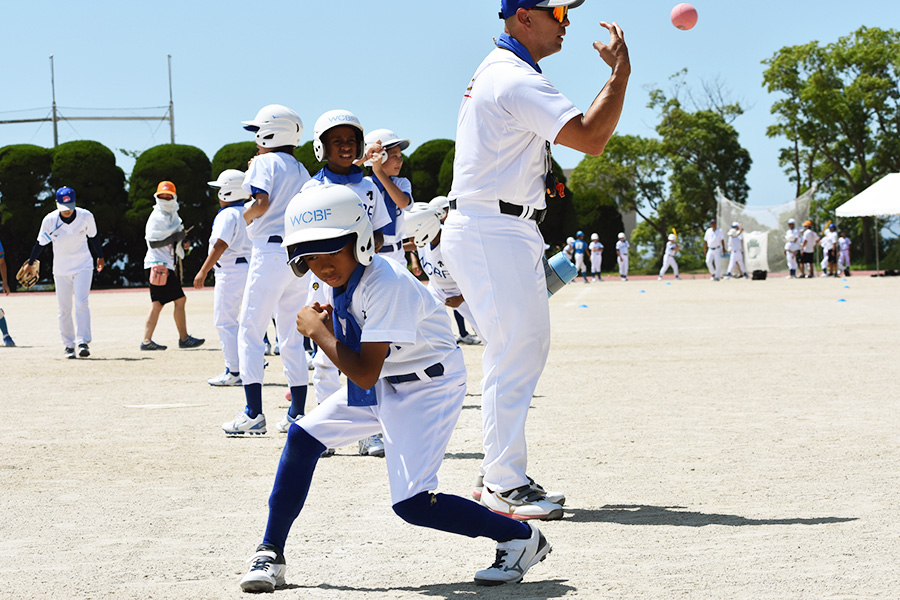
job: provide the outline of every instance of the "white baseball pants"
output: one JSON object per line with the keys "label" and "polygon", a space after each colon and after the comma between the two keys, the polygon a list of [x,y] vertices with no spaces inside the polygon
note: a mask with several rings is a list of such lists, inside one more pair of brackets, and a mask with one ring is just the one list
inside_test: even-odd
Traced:
{"label": "white baseball pants", "polygon": [[585,255],[582,253],[575,253],[574,257],[575,259],[576,273],[580,275],[581,274],[585,273],[586,269],[585,268],[585,259],[584,261]]}
{"label": "white baseball pants", "polygon": [[[61,275],[54,274],[58,312],[58,322],[61,339],[64,346],[68,348],[75,348],[76,344],[91,343],[91,320],[88,300],[93,276],[93,269],[79,271],[73,274]],[[74,326],[73,323],[73,299],[74,301]]]}
{"label": "white baseball pants", "polygon": [[720,247],[713,249],[708,249],[706,256],[706,264],[711,275],[718,280],[721,275],[721,260],[722,256]]}
{"label": "white baseball pants", "polygon": [[850,264],[850,260],[849,251],[839,251],[838,254],[838,258],[837,267],[839,272],[843,272],[847,268],[849,268]]}
{"label": "white baseball pants", "polygon": [[677,263],[674,256],[670,255],[665,255],[663,261],[662,267],[659,273],[660,277],[664,276],[671,265],[671,267],[675,276],[679,276],[679,272]]}
{"label": "white baseball pants", "polygon": [[627,277],[629,268],[629,260],[628,256],[621,256],[620,254],[617,258],[619,269],[620,276]]}
{"label": "white baseball pants", "polygon": [[591,254],[591,272],[600,275],[602,267],[602,253]]}
{"label": "white baseball pants", "polygon": [[734,266],[737,265],[740,269],[742,275],[746,274],[746,270],[743,258],[743,251],[736,251],[732,250],[727,270],[727,274],[730,275],[733,273]]}
{"label": "white baseball pants", "polygon": [[466,215],[452,209],[442,232],[443,256],[471,310],[485,346],[483,356],[482,407],[484,454],[483,468],[485,484],[494,490],[505,491],[527,484],[527,449],[525,435],[525,422],[537,382],[545,366],[550,346],[550,323],[548,297],[542,259],[544,251],[543,239],[536,222],[505,215]]}
{"label": "white baseball pants", "polygon": [[238,333],[238,351],[243,385],[262,383],[264,376],[265,351],[264,338],[270,320],[274,315],[284,373],[290,387],[307,385],[309,379],[303,337],[296,329],[296,315],[305,303],[307,294],[307,277],[297,278],[288,265],[286,250],[277,243],[268,243],[264,240],[254,240],[249,270],[241,307],[240,323]]}
{"label": "white baseball pants", "polygon": [[240,311],[249,269],[249,263],[241,263],[216,267],[214,275],[215,280],[213,313],[215,326],[219,336],[226,368],[231,372],[235,373],[240,372],[240,364],[238,348],[238,335]]}

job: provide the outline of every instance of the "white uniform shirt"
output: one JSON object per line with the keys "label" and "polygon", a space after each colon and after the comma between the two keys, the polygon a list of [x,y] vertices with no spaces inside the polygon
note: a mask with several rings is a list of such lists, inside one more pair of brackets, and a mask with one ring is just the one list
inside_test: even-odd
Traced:
{"label": "white uniform shirt", "polygon": [[242,257],[249,260],[252,248],[247,232],[247,226],[243,218],[245,206],[241,204],[233,205],[220,210],[213,221],[212,230],[209,242],[209,251],[212,252],[216,241],[221,240],[228,246],[219,259],[218,264],[225,266],[234,265],[236,259]]}
{"label": "white uniform shirt", "polygon": [[616,244],[616,249],[621,257],[628,257],[629,243],[625,240],[619,240]]}
{"label": "white uniform shirt", "polygon": [[429,244],[421,248],[417,248],[419,258],[422,269],[428,277],[431,285],[437,289],[440,289],[445,297],[461,295],[460,291],[457,284],[447,269],[443,259],[440,242],[437,246],[433,247]]}
{"label": "white uniform shirt", "polygon": [[256,156],[252,161],[245,176],[242,186],[245,191],[252,194],[253,187],[263,190],[269,195],[269,205],[267,211],[246,228],[250,240],[262,239],[284,235],[284,214],[288,204],[310,178],[309,174],[305,167],[290,154],[279,152],[270,152]]}
{"label": "white uniform shirt", "polygon": [[[409,197],[409,204],[404,208],[399,208],[387,194],[383,194],[384,203],[387,211],[394,210],[396,218],[395,227],[395,233],[391,235],[384,233],[384,244],[389,245],[400,245],[405,237],[404,224],[404,213],[409,210],[413,202],[411,182],[405,177],[391,177],[390,179],[399,189]],[[387,216],[391,217],[389,211]]]}
{"label": "white uniform shirt", "polygon": [[804,253],[813,253],[815,249],[816,244],[819,240],[819,236],[815,232],[810,229],[806,229],[801,236],[802,242],[801,248]]}
{"label": "white uniform shirt", "polygon": [[[447,358],[457,347],[446,308],[438,302],[424,286],[403,265],[375,254],[372,264],[367,267],[351,299],[350,312],[360,326],[362,342],[390,342],[390,350],[382,368],[381,377],[400,375],[423,370]],[[325,285],[327,301],[333,305],[333,288]]]}
{"label": "white uniform shirt", "polygon": [[735,236],[730,236],[729,243],[731,252],[743,253],[743,232]]}
{"label": "white uniform shirt", "polygon": [[707,244],[707,249],[715,249],[722,246],[724,242],[724,235],[721,229],[717,229],[713,230],[710,226],[706,231],[704,235],[704,239]]}
{"label": "white uniform shirt", "polygon": [[603,244],[598,241],[593,241],[589,244],[589,248],[592,254],[595,253],[601,253],[604,248]]}
{"label": "white uniform shirt", "polygon": [[850,239],[845,237],[839,237],[838,242],[839,248],[841,253],[845,253],[849,251],[851,244]]}
{"label": "white uniform shirt", "polygon": [[568,243],[562,250],[565,255],[568,259],[569,261],[573,261],[574,254],[574,250],[572,246]]}
{"label": "white uniform shirt", "polygon": [[375,183],[369,177],[363,177],[359,183],[341,183],[329,180],[326,172],[322,181],[315,178],[310,179],[302,186],[301,192],[329,183],[343,185],[356,193],[368,215],[374,231],[378,230],[390,223],[390,218],[382,194]]}
{"label": "white uniform shirt", "polygon": [[539,209],[545,209],[546,141],[553,142],[562,127],[581,112],[542,75],[510,51],[497,48],[491,52],[477,69],[465,94],[459,112],[452,188],[448,197],[457,200],[460,211],[473,213],[478,205],[488,209],[484,214],[496,214],[498,200]]}
{"label": "white uniform shirt", "polygon": [[86,270],[93,270],[94,263],[86,238],[97,236],[97,229],[94,217],[90,211],[77,206],[73,222],[69,224],[63,223],[59,210],[54,210],[43,218],[38,235],[38,243],[43,246],[53,243],[53,275],[71,275]]}
{"label": "white uniform shirt", "polygon": [[797,241],[800,239],[800,235],[799,231],[795,228],[789,228],[786,232],[785,238],[786,242]]}
{"label": "white uniform shirt", "polygon": [[676,252],[677,242],[667,241],[665,252],[665,256],[674,256]]}
{"label": "white uniform shirt", "polygon": [[822,247],[827,251],[833,249],[837,245],[838,237],[836,232],[832,231],[828,231],[824,236],[821,243]]}

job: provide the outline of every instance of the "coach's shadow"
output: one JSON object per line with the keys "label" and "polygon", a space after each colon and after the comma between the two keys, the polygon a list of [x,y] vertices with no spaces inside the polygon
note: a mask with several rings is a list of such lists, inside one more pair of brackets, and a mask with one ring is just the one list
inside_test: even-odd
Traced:
{"label": "coach's shadow", "polygon": [[529,573],[523,583],[493,587],[478,586],[469,581],[444,584],[382,588],[341,585],[334,585],[325,583],[314,586],[305,586],[289,584],[279,589],[315,589],[354,592],[375,593],[408,592],[416,593],[428,597],[443,598],[449,600],[461,598],[471,598],[475,596],[495,600],[530,598],[562,598],[577,590],[573,586],[567,585],[564,580],[528,580],[532,577]]}
{"label": "coach's shadow", "polygon": [[792,525],[818,525],[848,522],[858,518],[834,517],[765,519],[755,519],[734,515],[696,512],[683,510],[687,507],[675,506],[621,505],[606,505],[599,509],[565,509],[565,521],[614,523],[625,525],[661,525],[668,526],[701,527],[710,525],[737,526]]}

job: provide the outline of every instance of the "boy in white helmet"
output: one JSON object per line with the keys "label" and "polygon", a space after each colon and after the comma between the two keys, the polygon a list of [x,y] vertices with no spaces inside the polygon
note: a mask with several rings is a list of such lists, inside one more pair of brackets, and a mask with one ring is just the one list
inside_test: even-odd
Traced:
{"label": "boy in white helmet", "polygon": [[732,272],[735,266],[739,267],[740,274],[736,276],[742,276],[747,279],[748,276],[743,258],[743,230],[738,222],[734,222],[728,233],[728,241],[730,253],[729,262],[725,277],[729,280],[732,276]]}
{"label": "boy in white helmet", "polygon": [[285,216],[286,241],[292,270],[299,276],[310,270],[327,285],[326,303],[303,307],[297,316],[297,330],[313,339],[348,377],[348,384],[290,427],[268,504],[269,510],[265,534],[240,585],[246,592],[270,592],[285,583],[284,547],[290,528],[304,506],[318,458],[327,447],[337,447],[383,430],[389,483],[394,512],[408,523],[472,537],[490,537],[498,542],[495,564],[475,574],[476,584],[489,585],[519,582],[527,570],[549,554],[551,546],[535,526],[502,516],[468,499],[434,492],[438,484],[437,474],[464,400],[467,376],[461,350],[455,345],[446,311],[402,265],[375,255],[372,229],[356,196],[344,186],[326,185],[296,196]]}
{"label": "boy in white helmet", "polygon": [[246,224],[243,217],[245,203],[251,196],[241,187],[246,173],[235,169],[228,169],[221,172],[216,181],[208,182],[211,187],[218,189],[218,200],[221,208],[213,221],[208,255],[193,281],[195,289],[202,289],[209,271],[215,268],[214,309],[214,323],[219,335],[226,369],[222,374],[208,380],[209,384],[215,386],[242,386],[238,348],[238,334],[240,309],[249,269],[249,260],[252,247],[246,231]]}
{"label": "boy in white helmet", "polygon": [[663,261],[661,269],[659,273],[658,280],[662,280],[669,267],[671,266],[676,279],[680,280],[679,272],[677,263],[675,259],[675,255],[679,249],[679,245],[677,242],[677,236],[673,233],[668,235],[666,247],[664,253]]}
{"label": "boy in white helmet", "polygon": [[618,240],[616,244],[617,261],[620,274],[621,281],[627,281],[627,277],[629,268],[629,249],[630,245],[623,231],[618,234]]}
{"label": "boy in white helmet", "polygon": [[378,253],[388,258],[392,258],[401,264],[406,264],[405,253],[403,248],[404,232],[404,213],[413,203],[411,183],[408,178],[398,176],[404,163],[402,152],[410,146],[410,140],[399,138],[396,133],[387,129],[377,129],[365,135],[366,166],[371,166],[372,172],[370,178],[381,192],[388,215],[392,221],[381,229],[383,236],[383,245],[378,249]]}
{"label": "boy in white helmet", "polygon": [[571,236],[567,238],[566,243],[562,251],[570,262],[574,262],[574,250],[575,238]]}
{"label": "boy in white helmet", "polygon": [[589,245],[591,268],[592,275],[594,281],[603,281],[601,272],[602,268],[602,253],[604,248],[603,244],[599,241],[599,233],[591,233],[591,241]]}
{"label": "boy in white helmet", "polygon": [[792,228],[785,232],[785,240],[784,251],[789,272],[788,278],[797,278],[798,259],[797,259],[800,248],[798,241],[799,238],[793,228]]}
{"label": "boy in white helmet", "polygon": [[575,259],[574,263],[576,267],[576,273],[581,274],[583,277],[584,283],[589,283],[587,267],[585,263],[585,259],[588,249],[588,245],[583,238],[584,234],[580,229],[576,234],[576,239],[572,245]]}
{"label": "boy in white helmet", "polygon": [[284,216],[287,205],[309,179],[308,171],[293,155],[294,148],[299,144],[303,128],[299,116],[291,109],[281,105],[269,105],[262,108],[253,120],[243,122],[245,129],[254,133],[259,154],[251,161],[241,187],[254,198],[246,206],[243,214],[252,248],[246,286],[242,300],[238,336],[238,351],[246,408],[221,426],[227,435],[266,434],[266,423],[262,405],[262,386],[264,375],[265,335],[270,319],[275,316],[277,336],[285,374],[290,388],[291,400],[288,415],[297,418],[304,413],[309,378],[303,339],[294,326],[294,316],[298,307],[305,303],[307,294],[306,281],[295,278],[286,263],[287,258],[281,245],[284,234]]}
{"label": "boy in white helmet", "polygon": [[[356,116],[348,110],[336,109],[322,114],[315,123],[313,144],[316,160],[326,160],[326,165],[303,186],[302,193],[323,185],[336,184],[345,186],[356,194],[373,227],[376,253],[382,246],[384,239],[383,228],[391,224],[391,219],[382,192],[373,180],[365,176],[361,167],[356,164],[364,159],[366,154],[364,129]],[[340,388],[339,370],[325,353],[317,353],[313,360],[314,371],[313,380],[317,402],[321,402]],[[360,455],[384,456],[384,444],[380,437],[376,434],[367,439],[359,440],[358,451]],[[310,291],[307,303],[321,302],[326,287],[313,276],[310,280]],[[282,423],[283,427],[279,426],[279,431],[286,431],[288,423]]]}

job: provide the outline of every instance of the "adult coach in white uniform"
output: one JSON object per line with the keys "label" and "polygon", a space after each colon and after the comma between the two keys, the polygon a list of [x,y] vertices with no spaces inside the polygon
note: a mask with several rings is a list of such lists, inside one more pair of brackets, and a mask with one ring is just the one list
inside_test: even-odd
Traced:
{"label": "adult coach in white uniform", "polygon": [[[88,300],[96,257],[96,271],[102,271],[105,263],[97,236],[96,222],[91,212],[83,208],[76,208],[76,193],[71,187],[60,187],[56,193],[57,209],[45,216],[42,221],[36,244],[28,261],[32,271],[37,271],[33,264],[47,245],[53,243],[53,273],[58,309],[58,324],[66,358],[76,358],[76,344],[79,357],[88,357],[90,353],[88,345],[91,341],[91,320]],[[74,303],[74,327],[73,322],[73,299]]]}
{"label": "adult coach in white uniform", "polygon": [[705,231],[704,238],[704,250],[706,257],[706,263],[712,279],[719,282],[721,275],[721,262],[724,246],[724,235],[721,230],[717,228],[716,219],[711,219],[709,228]]}
{"label": "adult coach in white uniform", "polygon": [[619,120],[631,67],[621,28],[615,23],[600,22],[610,33],[610,43],[594,42],[593,46],[613,73],[584,115],[541,74],[538,61],[561,50],[568,23],[567,9],[581,5],[584,0],[501,0],[501,14],[506,26],[497,46],[480,65],[465,90],[459,113],[453,183],[449,196],[453,207],[443,229],[444,257],[472,311],[484,341],[482,396],[484,439],[484,488],[480,500],[493,510],[521,519],[562,517],[561,505],[549,501],[543,489],[528,478],[525,423],[532,396],[548,355],[550,342],[549,305],[542,260],[545,246],[538,225],[546,209],[545,186],[551,141],[594,156],[602,153]]}

